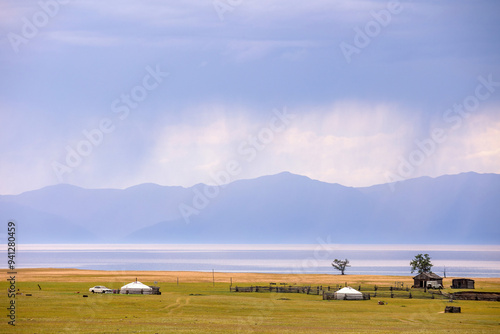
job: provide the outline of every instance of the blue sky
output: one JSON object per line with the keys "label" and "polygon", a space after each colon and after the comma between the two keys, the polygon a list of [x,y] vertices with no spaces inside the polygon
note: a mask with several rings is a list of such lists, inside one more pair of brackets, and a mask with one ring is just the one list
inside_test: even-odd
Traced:
{"label": "blue sky", "polygon": [[123,188],[145,182],[186,186],[255,177],[287,171],[349,186],[365,186],[424,175],[435,176],[470,171],[500,173],[500,4],[496,1],[324,1],[246,0],[194,1],[62,0],[22,1],[6,0],[0,6],[0,194],[14,194],[62,182],[89,188]]}

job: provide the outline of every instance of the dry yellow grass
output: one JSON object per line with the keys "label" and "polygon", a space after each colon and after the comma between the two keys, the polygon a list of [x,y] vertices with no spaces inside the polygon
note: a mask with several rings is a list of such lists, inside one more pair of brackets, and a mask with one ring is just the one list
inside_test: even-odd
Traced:
{"label": "dry yellow grass", "polygon": [[[179,282],[188,283],[207,283],[212,282],[212,272],[174,271],[109,271],[42,268],[44,269],[18,269],[18,280],[34,282],[95,282],[99,281],[118,282],[130,281],[136,278],[141,281],[151,282],[155,281],[169,283],[175,283],[179,278]],[[279,274],[257,273],[229,273],[215,272],[215,283],[230,283],[231,279],[233,283],[285,282],[291,284],[342,284],[346,282],[365,284],[392,285],[396,280],[410,286],[413,282],[412,277],[408,276],[351,275],[325,274]],[[475,278],[476,285],[500,286],[500,278]],[[445,287],[450,286],[452,278],[446,278],[443,283]],[[2,270],[5,277],[7,270]]]}
{"label": "dry yellow grass", "polygon": [[[323,301],[319,295],[272,293],[241,293],[229,292],[229,283],[232,277],[233,285],[266,284],[270,282],[285,282],[291,284],[331,285],[348,283],[353,286],[376,284],[380,286],[391,286],[396,281],[412,284],[412,277],[360,275],[290,275],[251,273],[215,273],[216,286],[212,285],[212,272],[124,271],[104,271],[65,269],[18,269],[17,286],[22,294],[16,297],[17,315],[15,333],[108,333],[112,332],[143,333],[294,333],[393,333],[458,333],[462,334],[500,332],[500,307],[498,302],[476,301],[455,301],[452,305],[462,307],[462,314],[442,314],[448,299],[392,298],[385,296],[387,305],[380,306],[376,299],[364,301]],[[163,293],[158,296],[106,294],[88,294],[88,298],[81,298],[92,285],[101,284],[116,289],[136,278],[147,284],[157,281]],[[500,278],[480,278],[475,280],[478,289],[500,291]],[[12,333],[14,328],[7,324],[7,309],[4,309],[4,321],[0,323],[0,333]],[[9,303],[6,293],[0,296],[0,304],[5,305]],[[9,283],[5,279],[0,285],[0,289],[6,289]],[[447,278],[444,284],[449,286],[452,278]]]}

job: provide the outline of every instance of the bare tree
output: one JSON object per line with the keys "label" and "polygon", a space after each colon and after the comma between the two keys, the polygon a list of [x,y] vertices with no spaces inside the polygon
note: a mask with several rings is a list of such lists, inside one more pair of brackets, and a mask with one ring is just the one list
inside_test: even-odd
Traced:
{"label": "bare tree", "polygon": [[332,266],[336,269],[340,271],[341,271],[341,275],[344,275],[344,270],[345,272],[346,267],[350,267],[348,259],[342,260],[336,259],[332,262]]}

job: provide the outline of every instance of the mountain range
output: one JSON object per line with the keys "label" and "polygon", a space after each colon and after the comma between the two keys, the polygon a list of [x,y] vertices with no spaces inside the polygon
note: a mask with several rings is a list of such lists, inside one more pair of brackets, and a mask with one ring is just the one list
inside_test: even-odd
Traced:
{"label": "mountain range", "polygon": [[307,177],[284,172],[248,180],[239,180],[220,187],[199,184],[189,188],[143,184],[124,189],[87,189],[65,184],[51,186],[17,195],[0,195],[0,217],[1,221],[15,220],[17,227],[17,243],[184,243],[313,244],[327,239],[330,243],[371,244],[500,244],[500,174],[465,173],[434,178],[423,177],[368,187],[350,187],[313,180]]}

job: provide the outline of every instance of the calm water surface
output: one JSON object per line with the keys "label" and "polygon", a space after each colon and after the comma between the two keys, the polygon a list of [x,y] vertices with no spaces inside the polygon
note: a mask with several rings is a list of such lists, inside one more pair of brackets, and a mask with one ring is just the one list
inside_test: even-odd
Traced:
{"label": "calm water surface", "polygon": [[[194,271],[245,272],[278,273],[316,273],[337,274],[330,264],[334,258],[349,259],[351,267],[345,272],[351,274],[410,275],[409,261],[418,253],[427,253],[431,256],[434,272],[442,276],[445,269],[448,277],[500,277],[500,246],[446,245],[339,245],[327,244],[305,245],[130,245],[117,244],[78,245],[19,245],[16,250],[17,268],[68,268],[106,270],[149,270]],[[2,269],[7,267],[6,261],[2,261]],[[3,251],[6,260],[6,247]]]}

